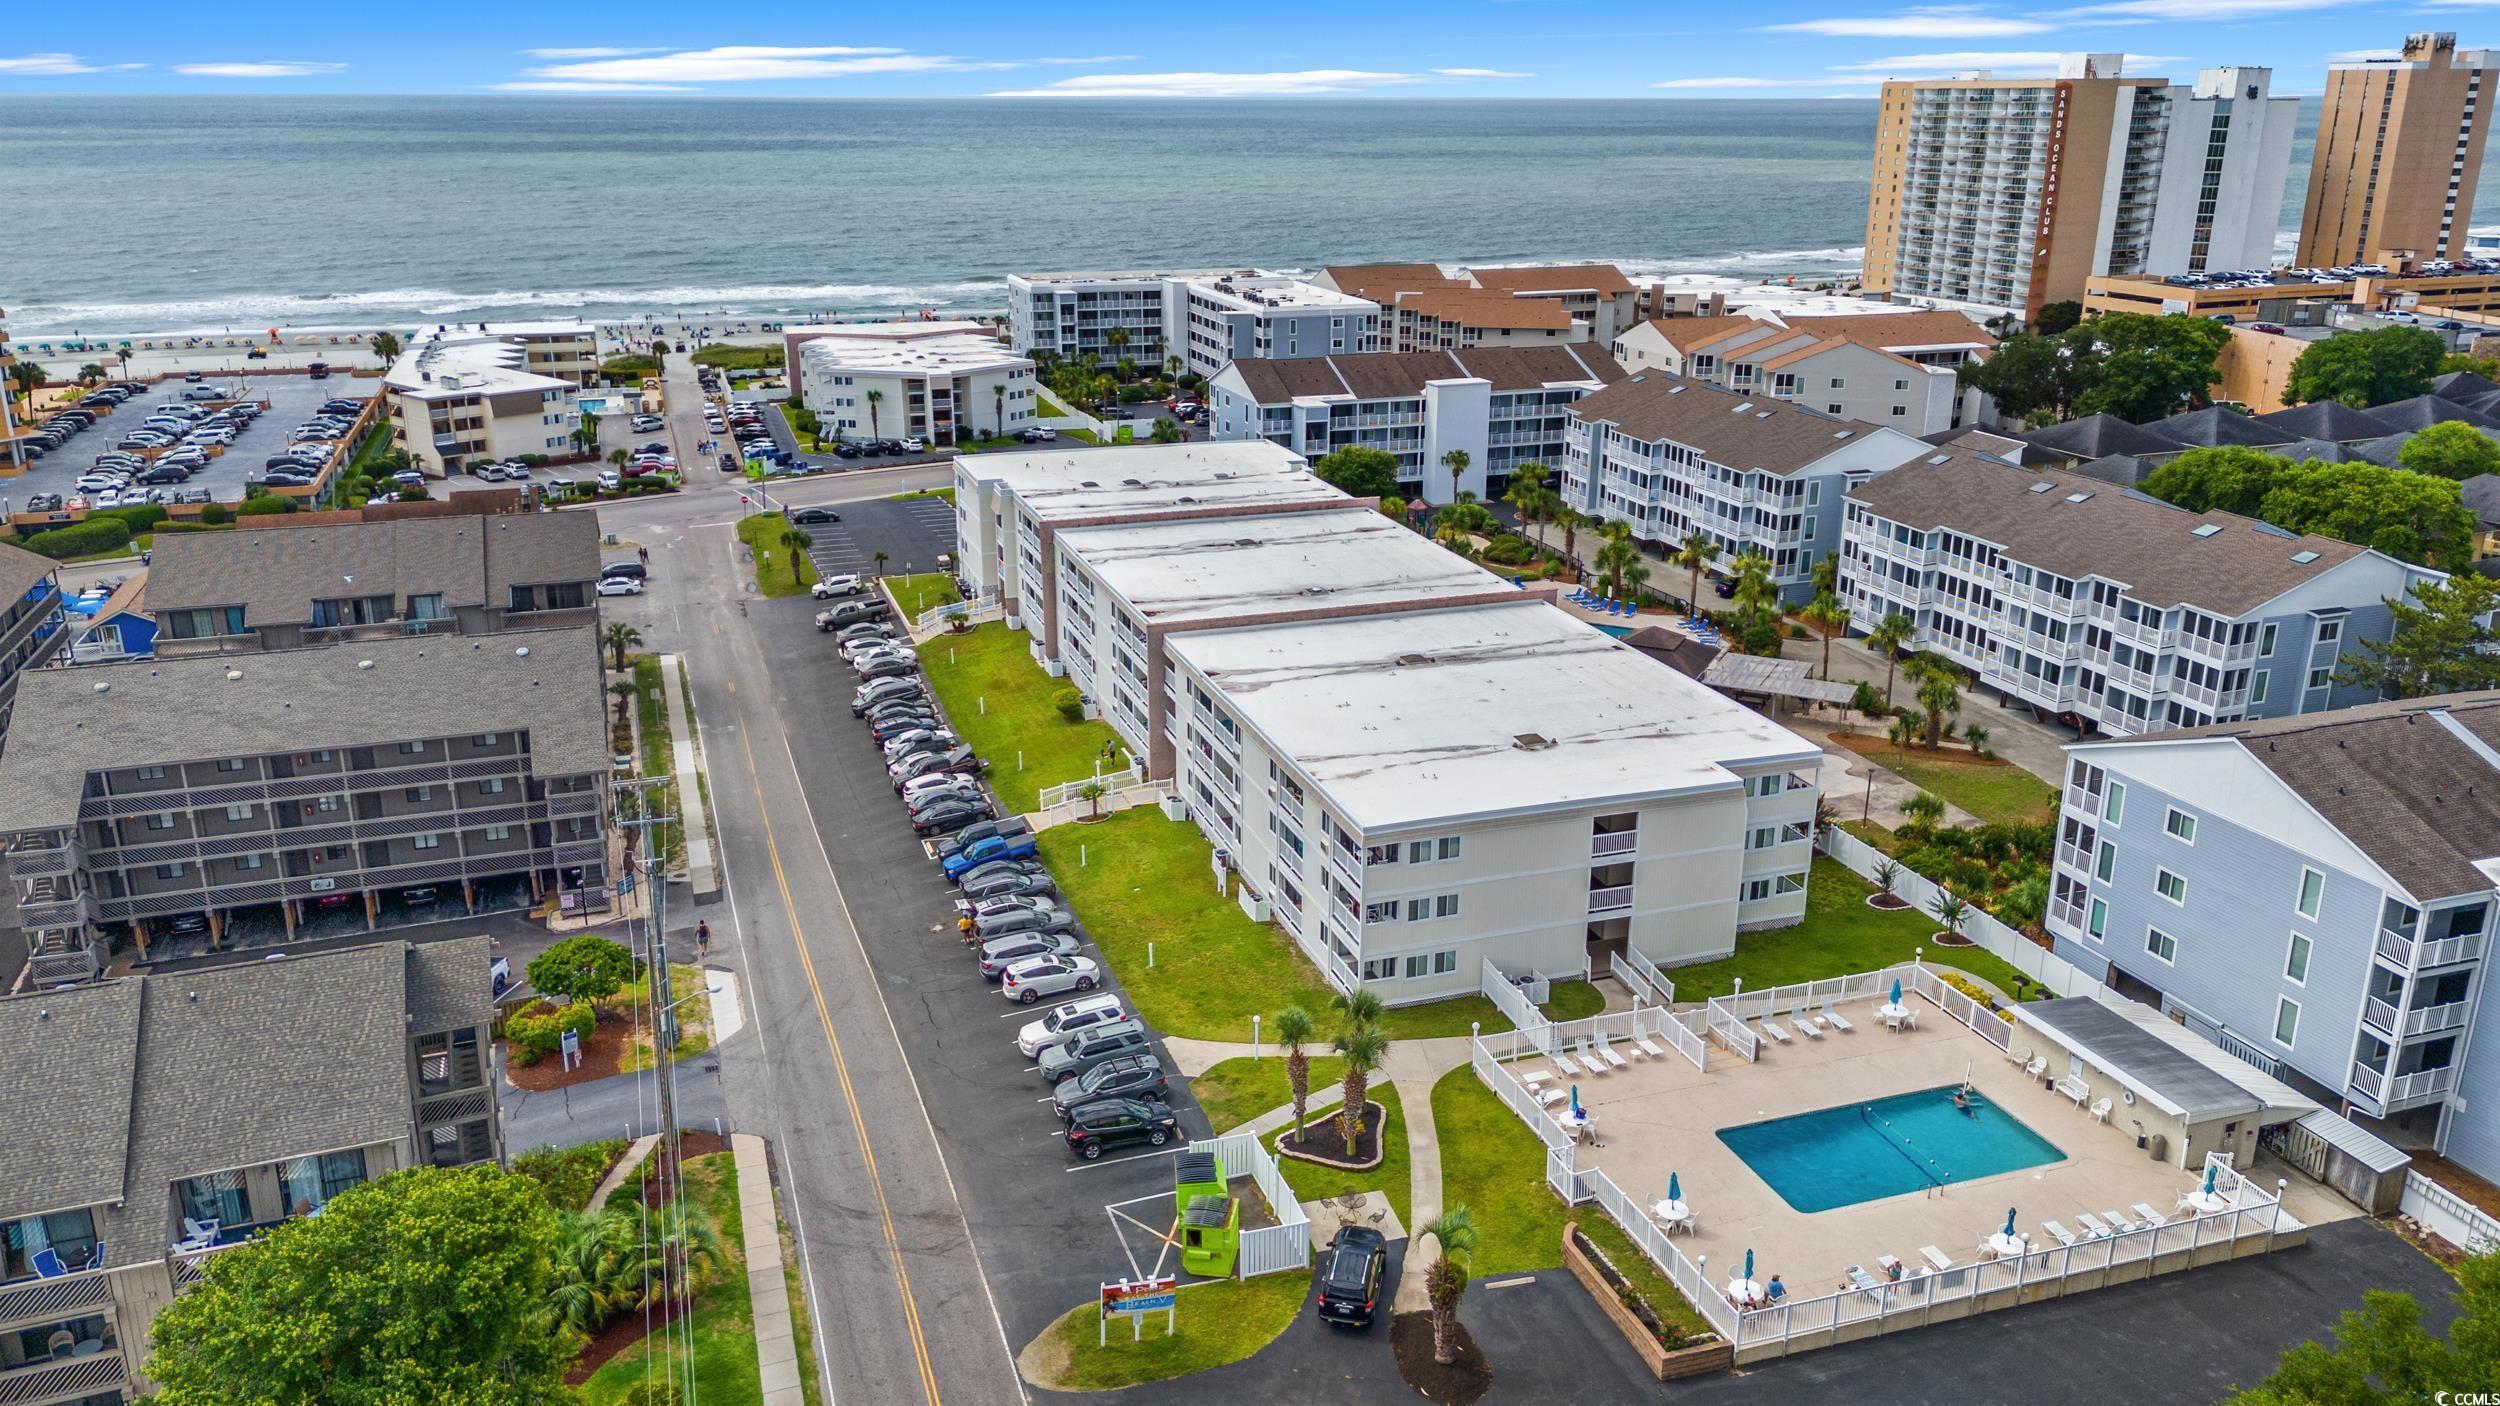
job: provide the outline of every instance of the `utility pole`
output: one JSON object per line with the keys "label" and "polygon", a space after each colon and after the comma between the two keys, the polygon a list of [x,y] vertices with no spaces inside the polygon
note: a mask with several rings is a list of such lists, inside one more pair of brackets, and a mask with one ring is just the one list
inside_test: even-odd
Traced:
{"label": "utility pole", "polygon": [[[615,790],[631,793],[632,801],[617,806],[619,828],[627,832],[628,849],[637,850],[644,898],[643,941],[637,945],[647,964],[652,1012],[653,1059],[661,1125],[654,1153],[661,1204],[663,1251],[659,1258],[663,1300],[686,1318],[685,1332],[691,1333],[691,1280],[683,1261],[686,1227],[676,1219],[682,1203],[682,1157],[676,1108],[673,1051],[677,1044],[677,1024],[664,921],[666,855],[660,841],[665,827],[677,820],[676,814],[652,814],[656,805],[666,801],[667,778],[650,777],[616,781]],[[683,1402],[697,1401],[692,1348],[689,1340],[681,1359],[668,1363]]]}

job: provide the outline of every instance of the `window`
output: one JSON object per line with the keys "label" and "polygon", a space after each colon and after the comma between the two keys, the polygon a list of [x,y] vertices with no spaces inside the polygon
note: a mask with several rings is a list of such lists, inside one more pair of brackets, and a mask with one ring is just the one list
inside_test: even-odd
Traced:
{"label": "window", "polygon": [[146,817],[146,828],[150,830],[170,830],[175,827],[176,818],[172,813],[151,814]]}
{"label": "window", "polygon": [[204,1222],[215,1221],[222,1227],[240,1228],[253,1222],[244,1174],[240,1172],[223,1172],[187,1179],[175,1185],[182,1213],[186,1219]]}
{"label": "window", "polygon": [[1368,981],[1392,979],[1397,975],[1398,961],[1395,957],[1364,960],[1360,969],[1361,980]]}
{"label": "window", "polygon": [[244,768],[244,760],[239,758],[227,758],[219,760],[216,764],[218,770],[222,772],[241,772]]}
{"label": "window", "polygon": [[2175,963],[2176,949],[2176,939],[2156,928],[2148,928],[2146,947],[2148,952],[2166,964]]}
{"label": "window", "polygon": [[2249,699],[2252,705],[2265,703],[2269,678],[2269,670],[2256,670],[2253,675]]}
{"label": "window", "polygon": [[405,755],[414,755],[421,754],[424,749],[424,743],[420,741],[404,741],[398,744],[398,751]]}
{"label": "window", "polygon": [[492,777],[480,780],[477,784],[480,795],[495,795],[504,793],[506,789],[506,778]]}
{"label": "window", "polygon": [[489,841],[504,841],[509,839],[512,829],[507,825],[493,825],[485,828],[484,838]]}
{"label": "window", "polygon": [[2183,878],[2166,869],[2157,869],[2155,890],[2163,897],[2173,903],[2184,906],[2188,883]]}
{"label": "window", "polygon": [[137,777],[143,780],[152,780],[165,779],[168,770],[163,766],[142,766],[137,769]]}
{"label": "window", "polygon": [[226,818],[231,821],[242,821],[250,819],[253,813],[253,806],[247,803],[227,805],[224,809]]}
{"label": "window", "polygon": [[2321,620],[2317,628],[2316,643],[2322,645],[2334,644],[2340,641],[2343,623],[2341,616],[2336,618]]}
{"label": "window", "polygon": [[2318,871],[2304,867],[2301,878],[2296,910],[2302,917],[2314,920],[2319,917],[2322,904],[2323,874]]}
{"label": "window", "polygon": [[431,850],[440,847],[440,835],[433,833],[424,833],[412,836],[412,848],[419,850]]}
{"label": "window", "polygon": [[1446,861],[1460,858],[1462,843],[1461,837],[1445,837],[1438,841],[1437,859]]}
{"label": "window", "polygon": [[2331,670],[2325,666],[2309,670],[2306,687],[2313,690],[2327,688],[2331,682]]}
{"label": "window", "polygon": [[2287,979],[2297,984],[2304,984],[2312,950],[2312,940],[2304,934],[2294,933],[2291,937],[2284,974]]}
{"label": "window", "polygon": [[312,803],[318,812],[329,813],[338,811],[341,803],[340,798],[335,796],[323,796],[318,798]]}
{"label": "window", "polygon": [[474,745],[481,747],[495,746],[499,739],[499,733],[488,732],[477,736],[474,740]]}
{"label": "window", "polygon": [[306,1214],[324,1204],[329,1199],[363,1182],[366,1178],[364,1154],[360,1148],[316,1156],[289,1159],[280,1164],[279,1184],[282,1213],[287,1216]]}
{"label": "window", "polygon": [[2109,783],[2103,816],[2105,821],[2113,825],[2120,823],[2122,816],[2125,788],[2122,783],[2113,780]]}
{"label": "window", "polygon": [[2259,655],[2270,657],[2275,651],[2278,626],[2273,623],[2267,623],[2261,627]]}
{"label": "window", "polygon": [[2273,1040],[2288,1049],[2293,1046],[2300,1014],[2299,1004],[2286,996],[2278,999],[2278,1006],[2273,1031]]}
{"label": "window", "polygon": [[1419,864],[1432,862],[1433,850],[1433,843],[1427,840],[1410,842],[1407,847],[1407,859],[1409,863]]}
{"label": "window", "polygon": [[2173,837],[2192,845],[2195,837],[2196,820],[2194,816],[2175,807],[2168,807],[2165,816],[2165,831]]}
{"label": "window", "polygon": [[156,877],[162,879],[173,879],[183,877],[186,872],[186,865],[181,862],[155,866],[154,872]]}
{"label": "window", "polygon": [[233,867],[238,870],[256,870],[264,867],[265,860],[264,856],[256,854],[246,854],[233,857],[232,861]]}
{"label": "window", "polygon": [[309,754],[309,764],[329,764],[333,759],[333,754],[330,750],[324,749],[315,751]]}
{"label": "window", "polygon": [[2094,874],[2095,879],[2102,882],[2110,882],[2114,873],[2116,847],[2114,843],[2104,840],[2100,846],[2096,859]]}
{"label": "window", "polygon": [[404,788],[404,801],[412,804],[430,802],[432,798],[432,789],[430,784]]}
{"label": "window", "polygon": [[2104,901],[2096,897],[2090,903],[2088,930],[2091,937],[2097,941],[2105,935],[2107,920],[2107,907]]}
{"label": "window", "polygon": [[1431,962],[1431,954],[1418,953],[1409,955],[1404,958],[1404,976],[1408,978],[1416,978],[1428,975]]}

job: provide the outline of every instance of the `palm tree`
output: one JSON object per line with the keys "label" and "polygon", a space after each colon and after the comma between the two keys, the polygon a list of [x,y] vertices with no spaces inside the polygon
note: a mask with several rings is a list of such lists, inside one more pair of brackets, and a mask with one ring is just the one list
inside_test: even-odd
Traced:
{"label": "palm tree", "polygon": [[1887,669],[1885,699],[1888,708],[1893,702],[1894,674],[1898,651],[1909,643],[1915,632],[1915,622],[1910,616],[1892,611],[1877,622],[1867,635],[1867,645],[1883,654]]}
{"label": "palm tree", "polygon": [[872,438],[882,437],[878,424],[880,404],[883,398],[882,391],[875,389],[871,389],[864,393],[871,419]]}
{"label": "palm tree", "polygon": [[1888,858],[1878,859],[1872,871],[1872,876],[1882,894],[1891,894],[1902,868],[1894,861]]}
{"label": "palm tree", "polygon": [[1307,1122],[1306,1113],[1309,1094],[1309,1058],[1304,1046],[1314,1037],[1315,1029],[1311,1015],[1298,1005],[1288,1007],[1277,1015],[1275,1022],[1276,1037],[1285,1050],[1286,1068],[1291,1096],[1296,1141],[1302,1137]]}
{"label": "palm tree", "polygon": [[1941,820],[1945,809],[1944,801],[1932,794],[1923,790],[1915,792],[1901,803],[1901,809],[1910,826],[1924,829],[1931,828]]}
{"label": "palm tree", "polygon": [[118,348],[114,355],[120,366],[123,379],[128,380],[128,366],[135,354],[132,348],[126,343]]}
{"label": "palm tree", "polygon": [[586,456],[595,455],[599,432],[599,418],[595,411],[583,410],[580,414],[580,421],[571,433],[571,437],[580,452]]}
{"label": "palm tree", "polygon": [[1122,352],[1131,340],[1129,332],[1124,328],[1115,326],[1107,331],[1104,338],[1105,344],[1110,348],[1115,360],[1120,359]]}
{"label": "palm tree", "polygon": [[1833,637],[1846,633],[1852,614],[1841,601],[1828,593],[1818,597],[1801,612],[1802,618],[1816,629],[1821,638],[1821,670],[1825,681],[1830,679],[1830,648]]}
{"label": "palm tree", "polygon": [[1917,738],[1925,723],[1925,716],[1916,709],[1901,709],[1894,717],[1887,731],[1887,738],[1898,751],[1905,751],[1909,744]]}
{"label": "palm tree", "polygon": [[615,1258],[608,1231],[614,1222],[607,1216],[564,1212],[559,1219],[555,1258],[555,1278],[549,1302],[561,1324],[588,1337],[596,1334],[622,1305],[615,1298]]}
{"label": "palm tree", "polygon": [[1677,550],[1668,558],[1671,564],[1689,570],[1688,610],[1697,617],[1701,610],[1698,594],[1698,582],[1701,571],[1718,557],[1720,549],[1714,541],[1701,532],[1695,531],[1686,536]]}
{"label": "palm tree", "polygon": [[1343,1084],[1345,1100],[1337,1120],[1339,1133],[1345,1150],[1350,1156],[1357,1146],[1364,1122],[1369,1075],[1382,1064],[1390,1043],[1389,1038],[1375,1027],[1366,1023],[1349,1025],[1333,1042],[1334,1050],[1346,1060]]}
{"label": "palm tree", "polygon": [[1432,1319],[1434,1356],[1437,1363],[1447,1364],[1455,1360],[1457,1348],[1455,1340],[1456,1314],[1469,1278],[1469,1264],[1478,1239],[1469,1209],[1464,1204],[1450,1207],[1424,1227],[1421,1233],[1434,1239],[1438,1251],[1429,1268],[1426,1281]]}
{"label": "palm tree", "polygon": [[1941,889],[1927,910],[1945,925],[1947,932],[1956,937],[1960,936],[1961,929],[1971,913],[1971,907],[1966,901]]}
{"label": "palm tree", "polygon": [[1078,793],[1080,797],[1089,803],[1089,819],[1098,820],[1101,814],[1101,801],[1109,793],[1108,788],[1098,777],[1085,782]]}
{"label": "palm tree", "polygon": [[800,567],[805,553],[813,544],[811,535],[799,529],[787,528],[781,533],[780,542],[787,552],[792,585],[796,587],[800,582]]}
{"label": "palm tree", "polygon": [[628,710],[638,693],[637,686],[633,682],[620,681],[610,685],[607,691],[617,699],[615,725],[620,728],[626,726],[628,721]]}
{"label": "palm tree", "polygon": [[1594,565],[1604,581],[1608,596],[1620,598],[1628,573],[1638,568],[1644,578],[1647,573],[1641,562],[1638,546],[1631,540],[1628,524],[1610,523],[1606,530],[1604,543],[1595,554]]}
{"label": "palm tree", "polygon": [[1961,711],[1961,699],[1955,680],[1949,672],[1931,672],[1926,676],[1917,693],[1917,700],[1926,713],[1926,744],[1931,749],[1937,748],[1950,719]]}
{"label": "palm tree", "polygon": [[885,575],[885,569],[891,555],[882,549],[873,554],[873,559],[877,575],[881,577]]}
{"label": "palm tree", "polygon": [[994,432],[999,437],[1004,438],[1004,402],[1007,388],[1002,384],[993,384],[994,400]]}
{"label": "palm tree", "polygon": [[1455,502],[1459,491],[1459,480],[1471,463],[1471,456],[1465,450],[1453,449],[1442,455],[1439,462],[1450,474],[1450,497]]}
{"label": "palm tree", "polygon": [[397,335],[388,331],[380,331],[371,335],[368,340],[369,346],[378,359],[387,366],[401,354],[402,344]]}
{"label": "palm tree", "polygon": [[625,670],[627,652],[643,643],[643,638],[633,625],[620,621],[607,623],[601,634],[601,643],[609,649],[613,658],[612,670],[620,673]]}
{"label": "palm tree", "polygon": [[631,457],[629,451],[623,448],[619,448],[610,452],[607,460],[621,471],[628,463]]}
{"label": "palm tree", "polygon": [[39,365],[30,361],[20,360],[9,366],[7,375],[17,388],[17,395],[26,402],[26,412],[30,417],[33,412],[33,399],[35,392],[48,378],[48,373]]}
{"label": "palm tree", "polygon": [[77,374],[77,383],[83,388],[92,388],[106,380],[108,373],[100,363],[91,362],[82,365]]}
{"label": "palm tree", "polygon": [[1545,491],[1549,471],[1540,461],[1524,461],[1513,468],[1507,482],[1503,499],[1525,520],[1530,520],[1530,505],[1538,494]]}
{"label": "palm tree", "polygon": [[1992,735],[1990,730],[1979,724],[1973,723],[1963,727],[1963,737],[1974,753],[1984,752]]}
{"label": "palm tree", "polygon": [[1556,509],[1548,519],[1550,525],[1560,527],[1564,533],[1563,557],[1577,576],[1576,541],[1577,532],[1591,521],[1585,515],[1567,505],[1562,505]]}

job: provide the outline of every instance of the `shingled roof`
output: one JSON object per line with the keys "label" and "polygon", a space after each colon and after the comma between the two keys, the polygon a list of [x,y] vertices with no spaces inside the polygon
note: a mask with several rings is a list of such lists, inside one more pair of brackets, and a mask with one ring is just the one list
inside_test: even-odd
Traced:
{"label": "shingled roof", "polygon": [[2295,536],[2251,518],[2216,512],[2198,514],[2084,475],[2011,466],[1980,456],[1957,452],[1940,463],[1927,459],[1895,469],[1852,491],[1849,497],[1879,516],[1922,530],[1943,528],[1993,542],[2014,559],[2070,578],[2099,577],[2122,582],[2131,596],[2157,608],[2185,604],[2233,618],[2364,553],[2364,548],[2322,536]]}
{"label": "shingled roof", "polygon": [[[1899,433],[1856,421],[1836,419],[1772,397],[1743,395],[1656,370],[1642,370],[1573,404],[1570,412],[1588,422],[1607,421],[1628,437],[1644,441],[1675,440],[1730,468],[1787,474],[1803,469],[1848,444],[1868,437]],[[1923,447],[1914,437],[1900,435],[1904,462]]]}
{"label": "shingled roof", "polygon": [[2347,442],[2379,438],[2397,432],[2397,426],[2366,411],[2332,400],[2311,402],[2253,417],[2258,421],[2295,438]]}
{"label": "shingled roof", "polygon": [[1602,295],[1630,294],[1635,288],[1616,265],[1609,264],[1469,268],[1468,274],[1480,287],[1516,293],[1592,290]]}
{"label": "shingled roof", "polygon": [[242,605],[249,623],[309,623],[313,599],[387,595],[403,603],[413,595],[441,594],[446,607],[506,604],[511,585],[595,580],[600,570],[599,522],[591,512],[557,512],[336,523],[283,530],[161,535],[149,572],[151,602],[158,611]]}
{"label": "shingled roof", "polygon": [[1624,369],[1603,349],[1589,343],[1560,343],[1549,346],[1474,348],[1407,353],[1367,353],[1301,358],[1236,360],[1233,365],[1253,399],[1263,404],[1283,403],[1301,397],[1350,396],[1361,400],[1420,396],[1429,382],[1474,377],[1488,380],[1497,392],[1595,380],[1611,384],[1624,378]]}
{"label": "shingled roof", "polygon": [[2264,422],[2244,413],[2214,405],[2145,423],[2140,428],[2195,447],[2241,446],[2272,447],[2295,442],[2302,434],[2280,425]]}
{"label": "shingled roof", "polygon": [[2150,455],[2175,453],[2192,446],[2153,428],[2137,426],[2111,414],[2101,413],[2021,433],[2016,436],[2047,457],[2061,457],[2078,462],[2116,454]]}

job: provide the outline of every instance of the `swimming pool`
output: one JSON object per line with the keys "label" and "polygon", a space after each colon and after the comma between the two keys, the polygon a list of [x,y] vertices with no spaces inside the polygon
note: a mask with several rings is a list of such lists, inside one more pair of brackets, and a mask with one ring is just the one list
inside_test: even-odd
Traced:
{"label": "swimming pool", "polygon": [[1601,632],[1615,638],[1624,638],[1633,633],[1635,627],[1626,626],[1598,624],[1593,627]]}
{"label": "swimming pool", "polygon": [[1717,1137],[1796,1211],[1809,1213],[1986,1177],[2061,1160],[2063,1151],[1976,1093],[1972,1112],[1955,1107],[1953,1086],[1947,1086],[1719,1130]]}

